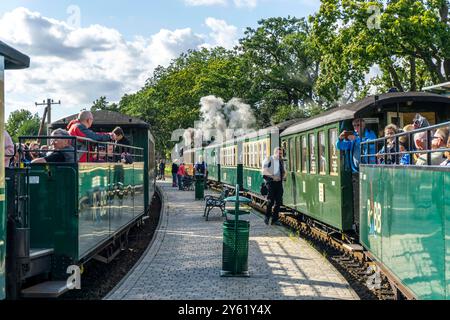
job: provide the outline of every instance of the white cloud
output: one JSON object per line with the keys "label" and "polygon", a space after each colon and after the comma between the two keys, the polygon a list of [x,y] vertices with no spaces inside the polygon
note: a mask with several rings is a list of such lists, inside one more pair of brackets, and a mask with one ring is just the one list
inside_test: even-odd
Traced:
{"label": "white cloud", "polygon": [[203,46],[207,47],[221,46],[228,49],[232,49],[236,45],[238,44],[238,28],[232,25],[228,25],[225,21],[210,17],[205,20],[205,24],[213,31],[209,35],[211,40],[213,40],[213,44]]}
{"label": "white cloud", "polygon": [[[191,28],[172,30],[163,29],[149,37],[137,37],[130,41],[125,40],[121,33],[114,29],[98,25],[75,29],[64,22],[48,18],[24,8],[18,8],[0,17],[0,39],[31,57],[30,69],[18,71],[8,71],[6,75],[6,114],[18,108],[28,107],[32,112],[43,111],[32,107],[35,101],[41,101],[46,98],[60,99],[64,105],[55,107],[54,119],[76,112],[82,108],[89,107],[94,100],[103,95],[110,101],[118,101],[123,94],[134,92],[144,85],[146,79],[150,76],[157,65],[166,65],[181,53],[189,49],[196,49],[205,43],[206,36],[194,34]],[[218,43],[230,41],[220,35]]]}
{"label": "white cloud", "polygon": [[205,0],[184,0],[184,3],[189,6],[208,6],[219,5],[226,6],[230,3],[228,2],[233,2],[236,7],[239,8],[255,8],[258,4],[258,0]]}
{"label": "white cloud", "polygon": [[190,6],[203,6],[220,5],[225,5],[227,4],[227,0],[184,0],[185,3]]}
{"label": "white cloud", "polygon": [[258,0],[234,0],[235,5],[239,8],[244,7],[255,8],[257,5],[258,4]]}

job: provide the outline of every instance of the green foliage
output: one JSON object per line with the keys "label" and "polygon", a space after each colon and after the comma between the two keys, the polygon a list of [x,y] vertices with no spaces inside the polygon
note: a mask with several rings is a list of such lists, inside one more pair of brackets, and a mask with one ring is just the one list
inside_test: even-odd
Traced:
{"label": "green foliage", "polygon": [[[171,134],[176,129],[192,127],[200,115],[199,101],[203,96],[214,95],[228,101],[234,97],[240,98],[254,108],[258,126],[263,127],[287,120],[315,115],[335,105],[348,102],[374,92],[383,93],[396,86],[400,91],[417,90],[434,83],[450,81],[450,26],[448,18],[448,0],[322,0],[320,10],[313,16],[306,18],[278,17],[261,20],[256,28],[247,28],[238,48],[231,51],[219,48],[188,51],[172,61],[168,67],[157,67],[142,89],[134,94],[123,96],[118,107],[120,111],[143,119],[151,124],[159,152],[164,153],[172,147]],[[116,110],[117,106],[109,105],[104,96],[94,102],[93,110]],[[381,71],[368,83],[366,76],[374,65]]]}
{"label": "green foliage", "polygon": [[[302,113],[301,109],[308,103],[328,104],[327,99],[316,94],[315,86],[319,73],[319,68],[321,60],[320,54],[311,47],[310,39],[311,25],[305,19],[289,18],[271,18],[259,21],[257,29],[248,28],[244,38],[240,40],[242,48],[242,58],[247,65],[253,84],[251,93],[258,105],[259,124],[266,124],[270,121],[286,120],[298,116],[297,112]],[[289,110],[294,111],[293,115],[285,112]],[[280,105],[285,106],[282,110],[277,110]]]}
{"label": "green foliage", "polygon": [[375,86],[380,92],[385,92],[386,88],[396,87],[401,91],[420,90],[423,85],[450,80],[450,30],[448,22],[448,2],[444,0],[394,0],[387,2],[380,0],[369,1],[351,0],[340,1],[332,0],[323,0],[320,10],[312,20],[314,24],[312,41],[323,56],[322,70],[318,82],[318,89],[321,94],[337,97],[349,83],[354,87],[365,88],[365,76],[371,66],[378,65],[382,72],[370,85]]}
{"label": "green foliage", "polygon": [[107,101],[105,96],[101,96],[101,97],[93,102],[93,107],[92,105],[91,110],[92,112],[97,111],[105,110],[109,111],[113,111],[117,112],[119,111],[119,107],[118,104],[114,103],[112,103],[112,104]]}
{"label": "green foliage", "polygon": [[173,61],[167,68],[159,67],[154,71],[152,78],[148,79],[145,87],[135,94],[131,95],[124,95],[119,104],[121,112],[140,117],[150,124],[155,135],[158,150],[165,152],[173,145],[171,141],[171,133],[176,129],[193,127],[195,121],[199,120],[200,114],[200,98],[209,95],[221,96],[224,100],[229,100],[235,96],[244,96],[248,85],[244,77],[242,61],[236,53],[222,48],[216,48],[211,50],[191,51],[182,55]]}
{"label": "green foliage", "polygon": [[40,119],[38,114],[33,115],[30,111],[22,109],[20,110],[13,111],[10,115],[6,124],[6,129],[10,135],[14,142],[18,142],[18,138],[21,136],[34,136],[38,135],[40,124]]}

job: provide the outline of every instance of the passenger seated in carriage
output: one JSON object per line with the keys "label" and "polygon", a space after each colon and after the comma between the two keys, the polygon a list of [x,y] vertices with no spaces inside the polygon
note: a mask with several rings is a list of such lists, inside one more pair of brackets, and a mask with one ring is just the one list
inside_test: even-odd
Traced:
{"label": "passenger seated in carriage", "polygon": [[398,130],[397,126],[393,124],[390,124],[385,127],[384,132],[385,138],[387,138],[385,147],[384,144],[382,148],[377,155],[378,162],[381,164],[396,164],[396,156],[394,155],[390,155],[386,156],[386,162],[384,154],[396,153],[397,151],[395,138],[391,138],[395,135],[398,134]]}
{"label": "passenger seated in carriage", "polygon": [[[450,166],[450,152],[448,151],[447,151],[443,154],[448,158],[440,164],[442,165],[440,166]],[[446,147],[450,149],[450,135],[447,141],[447,145]]]}
{"label": "passenger seated in carriage", "polygon": [[72,145],[72,140],[69,139],[60,139],[65,137],[70,137],[70,134],[65,130],[61,129],[57,129],[52,132],[51,136],[57,138],[55,137],[61,138],[59,139],[51,139],[50,142],[53,147],[53,151],[46,156],[42,158],[38,158],[32,161],[31,164],[54,163],[75,163],[74,152],[74,148]]}
{"label": "passenger seated in carriage", "polygon": [[[446,128],[440,128],[436,130],[433,136],[431,144],[432,150],[437,150],[441,149],[446,148],[446,143],[448,140],[449,134],[449,130]],[[431,154],[431,165],[440,165],[444,160],[444,152],[436,151]],[[428,158],[427,154],[422,154],[417,161],[415,165],[427,165],[428,163],[427,157]]]}

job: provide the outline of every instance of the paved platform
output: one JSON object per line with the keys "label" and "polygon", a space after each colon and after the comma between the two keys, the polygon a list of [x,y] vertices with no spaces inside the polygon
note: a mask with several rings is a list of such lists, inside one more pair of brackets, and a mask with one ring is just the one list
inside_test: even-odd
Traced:
{"label": "paved platform", "polygon": [[203,217],[204,201],[194,201],[194,193],[178,191],[162,181],[159,185],[163,194],[163,210],[158,230],[149,248],[135,268],[128,275],[106,298],[110,300],[214,300],[218,299],[229,300],[279,300],[296,299],[300,300],[323,299],[359,299],[345,280],[323,256],[301,239],[289,234],[288,230],[279,226],[266,226],[261,215],[255,212],[249,216],[250,224],[249,267],[251,278],[220,278],[222,263],[222,230],[223,220],[219,210],[211,212],[209,222],[205,221]]}

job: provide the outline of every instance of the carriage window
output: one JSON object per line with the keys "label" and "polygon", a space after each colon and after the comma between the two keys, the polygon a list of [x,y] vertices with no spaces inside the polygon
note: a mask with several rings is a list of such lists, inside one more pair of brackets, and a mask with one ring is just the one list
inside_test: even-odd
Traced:
{"label": "carriage window", "polygon": [[248,144],[244,144],[244,166],[248,167]]}
{"label": "carriage window", "polygon": [[319,159],[319,173],[323,175],[327,174],[326,173],[326,163],[327,165],[326,156],[326,147],[325,134],[322,130],[320,133],[319,131],[319,155],[318,153]]}
{"label": "carriage window", "polygon": [[233,146],[232,150],[232,154],[231,163],[232,166],[235,166],[236,161],[235,160],[236,158],[235,149]]}
{"label": "carriage window", "polygon": [[310,160],[310,172],[311,174],[315,174],[317,173],[316,166],[316,137],[314,134],[310,134],[309,137],[309,142]]}
{"label": "carriage window", "polygon": [[289,170],[291,171],[295,171],[294,165],[295,157],[295,148],[294,141],[296,141],[292,138],[290,139],[289,140]]}
{"label": "carriage window", "polygon": [[300,160],[300,137],[296,137],[295,140],[295,145],[296,163],[296,171],[299,172],[301,171]]}
{"label": "carriage window", "polygon": [[[263,158],[262,156],[263,160],[262,158],[263,161],[268,157],[267,152],[267,142],[264,142],[263,144],[263,148],[262,153],[263,151]],[[262,165],[261,166],[262,168]]]}
{"label": "carriage window", "polygon": [[336,144],[338,137],[337,129],[331,129],[329,132],[329,147],[330,167],[330,175],[337,176],[338,174],[338,153],[336,148]]}
{"label": "carriage window", "polygon": [[256,144],[254,143],[252,143],[253,153],[252,152],[253,156],[252,167],[255,167],[256,165]]}
{"label": "carriage window", "polygon": [[302,136],[301,139],[301,145],[302,143],[301,149],[302,157],[301,155],[302,163],[302,172],[305,173],[307,172],[307,140],[306,136]]}
{"label": "carriage window", "polygon": [[252,167],[253,167],[254,157],[253,145],[251,142],[249,146],[250,148],[250,162],[249,166]]}
{"label": "carriage window", "polygon": [[258,142],[257,146],[258,148],[258,152],[257,167],[260,168],[261,168],[261,160],[262,162],[261,158],[262,144],[261,142]]}
{"label": "carriage window", "polygon": [[[286,156],[288,149],[288,141],[286,140],[282,142],[283,156],[284,160],[286,157]],[[269,151],[271,152],[274,150]]]}

